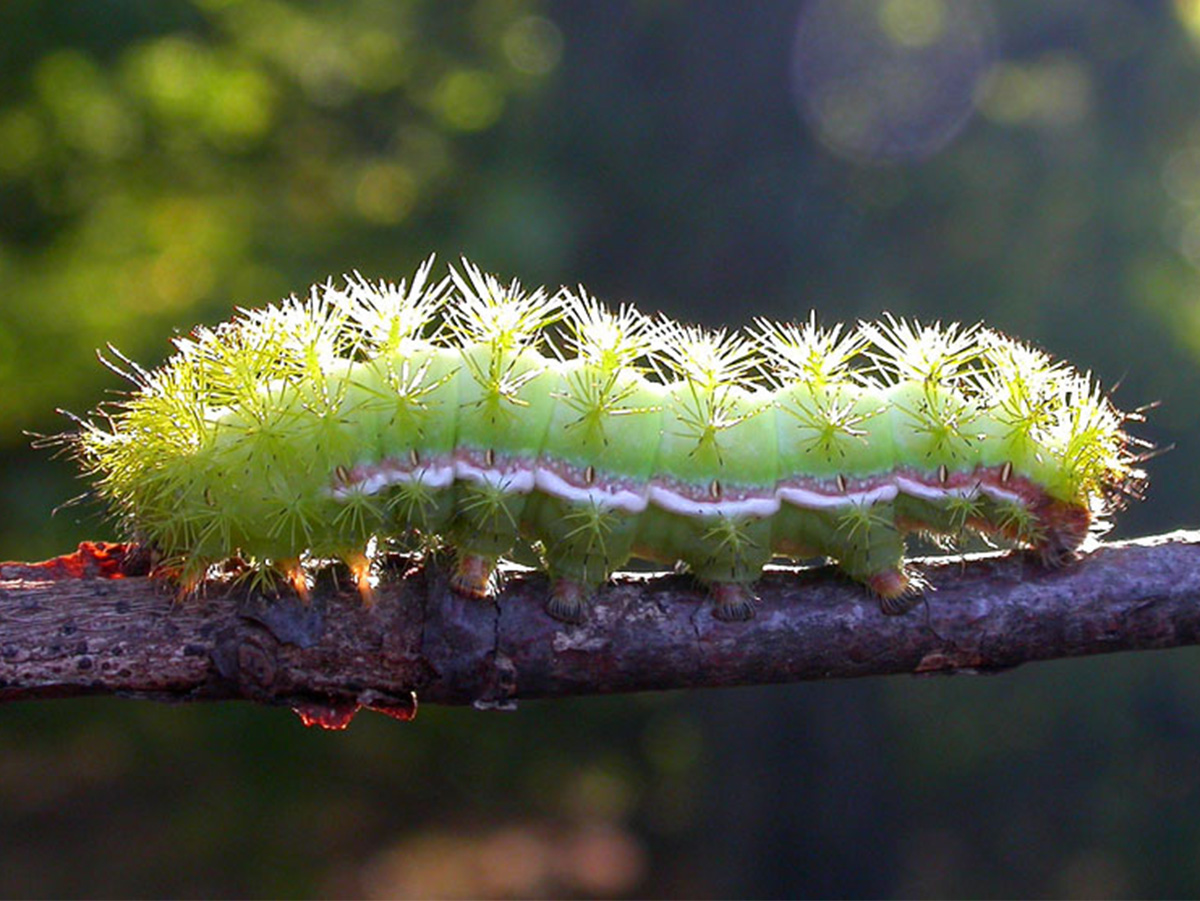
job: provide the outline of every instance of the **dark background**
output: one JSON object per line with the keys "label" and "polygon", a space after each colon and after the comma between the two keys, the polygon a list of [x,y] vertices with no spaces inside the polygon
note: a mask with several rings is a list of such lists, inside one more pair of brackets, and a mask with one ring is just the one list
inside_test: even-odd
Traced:
{"label": "dark background", "polygon": [[[996,325],[1096,373],[1126,409],[1160,401],[1138,433],[1174,451],[1150,462],[1150,496],[1119,517],[1118,536],[1197,524],[1200,379],[1200,3],[1110,0],[719,2],[386,2],[4,0],[0,19],[0,558],[39,559],[115,533],[93,506],[50,511],[82,491],[70,463],[30,449],[27,433],[63,430],[55,407],[84,412],[121,385],[93,355],[108,341],[147,365],[163,359],[170,336],[348,271],[398,280],[432,251],[537,285],[584,284],[600,297],[711,324],[742,325],[756,315],[848,321],[882,312]],[[1179,651],[1039,665],[991,678],[899,679],[527,704],[512,715],[426,708],[410,726],[364,715],[344,734],[307,730],[288,712],[237,705],[172,709],[119,701],[54,702],[0,708],[0,895],[726,896],[1175,896],[1200,894],[1200,656]]]}

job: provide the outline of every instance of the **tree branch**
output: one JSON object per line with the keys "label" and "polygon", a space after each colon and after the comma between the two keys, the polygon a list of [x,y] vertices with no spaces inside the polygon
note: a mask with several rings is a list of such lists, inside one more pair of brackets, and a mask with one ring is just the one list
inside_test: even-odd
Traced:
{"label": "tree branch", "polygon": [[40,564],[0,564],[0,702],[97,694],[174,701],[237,699],[292,706],[309,720],[328,727],[344,727],[361,705],[407,719],[415,710],[414,692],[424,702],[506,708],[518,699],[893,674],[998,670],[1034,660],[1200,644],[1200,532],[1178,532],[1099,547],[1063,569],[1047,570],[1020,552],[917,561],[914,566],[932,587],[927,604],[902,617],[886,617],[863,590],[827,569],[771,569],[757,586],[761,601],[755,620],[733,624],[713,619],[702,590],[684,576],[623,574],[597,595],[588,624],[566,627],[542,613],[547,582],[534,572],[511,573],[495,602],[465,600],[450,591],[438,565],[387,573],[373,608],[364,609],[345,576],[339,591],[334,570],[323,575],[308,606],[288,597],[271,601],[243,586],[210,584],[202,598],[175,604],[168,586],[133,574],[145,568],[128,546],[85,544],[74,554]]}

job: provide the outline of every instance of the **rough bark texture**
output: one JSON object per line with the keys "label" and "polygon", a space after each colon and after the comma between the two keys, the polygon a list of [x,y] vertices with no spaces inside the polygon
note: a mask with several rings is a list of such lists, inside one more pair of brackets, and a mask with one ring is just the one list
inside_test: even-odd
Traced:
{"label": "rough bark texture", "polygon": [[882,616],[875,601],[828,569],[772,569],[759,584],[759,615],[745,624],[715,620],[701,591],[685,576],[625,574],[597,596],[588,624],[566,627],[542,613],[547,582],[537,574],[511,573],[495,602],[468,601],[449,591],[444,571],[433,565],[386,573],[374,608],[364,609],[348,578],[325,573],[307,606],[290,597],[268,599],[241,586],[209,584],[201,598],[175,603],[169,586],[137,575],[145,565],[123,545],[81,545],[77,553],[40,564],[0,564],[0,701],[106,694],[169,701],[240,699],[293,706],[306,720],[329,727],[343,727],[361,706],[407,719],[421,702],[507,708],[522,698],[751,684],[886,674],[997,670],[1036,660],[1200,643],[1200,531],[1176,533],[1097,547],[1072,565],[1049,571],[1022,553],[920,561],[914,566],[930,584],[928,603],[901,617]]}

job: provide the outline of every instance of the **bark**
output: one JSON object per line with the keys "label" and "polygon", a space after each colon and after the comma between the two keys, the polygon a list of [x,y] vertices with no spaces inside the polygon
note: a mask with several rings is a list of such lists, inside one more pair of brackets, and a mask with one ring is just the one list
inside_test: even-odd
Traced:
{"label": "bark", "polygon": [[1200,644],[1200,532],[1177,533],[1099,546],[1062,569],[1046,570],[1029,555],[1014,553],[916,561],[913,566],[931,586],[924,603],[902,617],[883,616],[874,600],[829,568],[772,568],[756,587],[761,600],[755,620],[729,624],[713,618],[703,591],[683,575],[623,574],[597,595],[587,624],[565,627],[542,612],[547,583],[538,573],[511,572],[495,601],[466,600],[448,590],[445,572],[437,563],[422,567],[397,559],[382,580],[374,607],[365,610],[345,573],[324,572],[307,606],[289,595],[271,599],[243,584],[209,583],[199,597],[176,603],[170,585],[140,575],[146,564],[131,546],[86,544],[70,555],[40,564],[0,564],[0,702],[99,694],[169,701],[240,699],[290,706],[311,722],[333,728],[344,726],[361,706],[409,719],[417,701],[505,708],[524,698],[754,684],[873,675],[995,671],[1035,660]]}

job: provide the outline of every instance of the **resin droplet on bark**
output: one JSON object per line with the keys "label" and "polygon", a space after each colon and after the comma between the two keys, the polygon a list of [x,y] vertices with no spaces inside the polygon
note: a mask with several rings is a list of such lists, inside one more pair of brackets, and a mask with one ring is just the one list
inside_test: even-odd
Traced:
{"label": "resin droplet on bark", "polygon": [[318,727],[325,730],[338,731],[347,729],[360,708],[357,703],[348,701],[331,700],[304,702],[293,707],[293,711],[299,716],[304,727]]}

